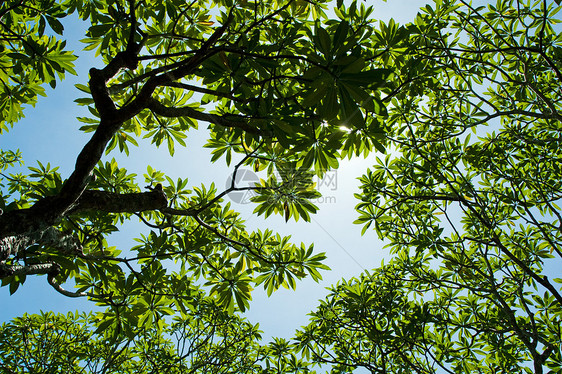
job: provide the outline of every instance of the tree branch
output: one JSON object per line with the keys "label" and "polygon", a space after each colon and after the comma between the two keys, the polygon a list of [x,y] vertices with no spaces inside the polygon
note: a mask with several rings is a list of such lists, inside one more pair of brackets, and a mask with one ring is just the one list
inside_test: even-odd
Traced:
{"label": "tree branch", "polygon": [[53,262],[53,266],[51,270],[48,274],[48,282],[54,289],[60,293],[65,296],[74,298],[79,297],[83,297],[88,296],[88,294],[83,292],[71,292],[66,290],[59,284],[55,281],[55,277],[57,276],[60,271],[60,267],[58,264],[54,263]]}
{"label": "tree branch", "polygon": [[54,263],[46,263],[29,265],[25,266],[21,265],[7,265],[0,262],[0,279],[10,276],[31,275],[40,275],[47,274],[54,269]]}
{"label": "tree branch", "polygon": [[104,191],[92,190],[85,190],[73,207],[68,214],[74,214],[86,211],[98,211],[110,213],[133,213],[150,210],[158,210],[167,207],[168,202],[166,196],[162,190],[156,189],[152,191],[140,193],[127,193],[123,194]]}
{"label": "tree branch", "polygon": [[268,131],[258,129],[249,125],[247,118],[232,114],[225,116],[223,116],[201,112],[189,107],[169,107],[165,106],[153,98],[146,106],[155,113],[164,117],[187,117],[227,127],[232,127],[241,129],[249,133],[264,136],[270,136]]}

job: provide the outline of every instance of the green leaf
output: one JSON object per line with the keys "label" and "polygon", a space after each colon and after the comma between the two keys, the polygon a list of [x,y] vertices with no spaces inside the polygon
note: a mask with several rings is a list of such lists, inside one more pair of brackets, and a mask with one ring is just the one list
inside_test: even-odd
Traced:
{"label": "green leaf", "polygon": [[338,25],[334,34],[334,39],[333,41],[334,49],[339,49],[344,43],[347,38],[347,36],[349,32],[350,27],[348,22],[344,20],[342,20]]}
{"label": "green leaf", "polygon": [[352,73],[353,72],[346,72],[347,69],[339,75],[339,80],[345,83],[352,85],[356,85],[360,87],[378,87],[382,86],[386,84],[386,80],[389,75],[392,71],[389,69],[382,68],[378,69],[372,69],[364,71]]}
{"label": "green leaf", "polygon": [[321,27],[319,23],[316,23],[315,28],[315,44],[319,51],[326,56],[331,56],[331,39],[329,33],[325,29]]}
{"label": "green leaf", "polygon": [[[56,33],[62,36],[64,28],[62,24],[58,19],[48,16],[44,17],[47,21],[52,30]],[[43,19],[43,17],[40,18]]]}

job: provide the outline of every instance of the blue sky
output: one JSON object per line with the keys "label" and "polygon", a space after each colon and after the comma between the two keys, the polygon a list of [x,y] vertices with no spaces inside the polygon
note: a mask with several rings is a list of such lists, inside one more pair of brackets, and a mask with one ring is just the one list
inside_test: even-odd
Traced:
{"label": "blue sky", "polygon": [[[240,211],[250,229],[271,228],[284,235],[291,235],[294,242],[314,243],[316,251],[328,253],[327,263],[333,271],[323,273],[324,280],[318,284],[309,279],[298,283],[296,292],[282,289],[268,298],[262,289],[255,289],[247,317],[253,322],[259,322],[265,336],[291,337],[295,329],[307,323],[307,314],[315,308],[317,301],[327,294],[326,288],[342,279],[358,275],[362,271],[379,266],[386,254],[373,231],[360,236],[361,227],[351,224],[356,217],[354,207],[357,203],[353,196],[357,189],[359,177],[373,161],[369,160],[356,159],[341,163],[340,169],[319,187],[325,198],[317,203],[321,210],[308,224],[302,221],[285,223],[283,217],[277,216],[265,220],[252,214],[253,205],[232,203],[234,209]],[[48,97],[40,98],[36,107],[26,109],[25,118],[6,134],[2,135],[2,149],[21,149],[27,167],[36,165],[36,160],[59,167],[63,178],[70,174],[77,155],[90,136],[79,131],[81,124],[75,117],[85,115],[84,110],[72,101],[79,96],[79,91],[73,85],[77,83],[86,84],[90,67],[100,67],[101,63],[92,52],[81,51],[83,46],[78,40],[83,37],[84,26],[76,19],[68,19],[65,23],[65,33],[69,47],[78,55],[77,68],[78,76],[69,75],[55,90],[46,89]],[[145,141],[139,141],[139,147],[130,149],[130,157],[115,151],[103,159],[117,158],[120,166],[139,176],[139,186],[145,182],[142,177],[147,165],[165,172],[174,179],[187,177],[191,186],[215,182],[219,188],[225,185],[232,169],[225,166],[222,160],[210,165],[210,152],[202,147],[206,141],[206,124],[200,122],[200,130],[188,132],[187,149],[176,148],[175,157],[169,157],[165,145],[159,150]],[[26,283],[11,297],[7,287],[0,288],[0,296],[3,306],[0,310],[0,323],[22,314],[50,310],[61,312],[92,309],[93,304],[84,299],[70,299],[59,294],[47,284],[45,277],[28,277]],[[391,18],[401,22],[411,21],[424,1],[415,0],[369,1],[375,7],[374,17],[383,20]],[[134,245],[132,238],[138,236],[139,230],[149,231],[139,224],[131,223],[109,239],[110,244],[127,249]]]}

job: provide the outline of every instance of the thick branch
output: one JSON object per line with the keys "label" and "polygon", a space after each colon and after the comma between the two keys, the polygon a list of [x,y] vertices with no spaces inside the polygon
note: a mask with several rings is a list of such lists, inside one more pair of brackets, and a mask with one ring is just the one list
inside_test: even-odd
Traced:
{"label": "thick branch", "polygon": [[50,263],[46,263],[29,265],[25,266],[19,265],[7,265],[0,262],[0,279],[10,276],[31,275],[42,275],[47,274],[53,270],[56,264]]}
{"label": "thick branch", "polygon": [[[137,62],[137,55],[140,47],[131,37],[126,50],[117,54],[104,69],[90,69],[90,90],[100,117],[100,122],[94,134],[77,157],[75,168],[57,195],[40,200],[32,208],[8,212],[0,216],[0,239],[11,236],[30,235],[41,232],[54,225],[71,209],[76,211],[76,203],[87,187],[92,171],[101,157],[108,143],[126,120],[130,119],[146,108],[155,89],[160,85],[177,80],[192,72],[207,58],[215,52],[211,51],[213,46],[225,32],[232,17],[228,21],[214,32],[196,54],[175,69],[164,74],[150,78],[143,86],[136,98],[122,108],[117,109],[108,92],[107,82],[123,68],[135,69]],[[92,199],[86,198],[81,203],[85,207],[89,205],[93,210],[94,205]],[[108,202],[116,202],[108,195],[104,195]],[[130,211],[121,206],[118,211]],[[134,32],[133,24],[130,33]],[[139,202],[138,198],[132,201]]]}
{"label": "thick branch", "polygon": [[128,104],[122,107],[117,113],[115,119],[121,123],[131,118],[139,113],[146,108],[148,104],[152,99],[152,95],[157,87],[171,83],[193,73],[200,65],[204,61],[211,56],[217,53],[220,50],[213,50],[213,47],[226,31],[232,18],[231,14],[228,19],[220,28],[216,29],[210,37],[196,53],[190,58],[180,62],[176,68],[159,75],[150,77],[140,90],[137,96]]}
{"label": "thick branch", "polygon": [[60,271],[60,266],[55,263],[46,263],[22,266],[23,265],[7,265],[0,263],[0,279],[11,276],[28,275],[41,275],[48,274],[48,283],[57,291],[67,297],[83,297],[88,295],[83,292],[71,292],[64,289],[61,285],[56,282],[55,278]]}
{"label": "thick branch", "polygon": [[[81,253],[82,249],[80,242],[71,236],[66,235],[52,227],[44,227],[46,222],[38,222],[37,216],[33,214],[33,209],[25,209],[18,211],[12,211],[0,217],[0,221],[7,216],[9,223],[10,217],[15,216],[19,218],[13,225],[9,225],[11,230],[16,231],[15,228],[25,227],[28,231],[0,238],[0,261],[16,255],[31,245],[38,244],[56,248],[65,253]],[[149,210],[157,210],[167,208],[168,200],[162,189],[154,189],[153,191],[140,193],[130,193],[122,194],[103,191],[85,190],[80,197],[67,213],[73,214],[88,211],[94,211],[110,213],[134,213]]]}
{"label": "thick branch", "polygon": [[38,231],[23,235],[10,236],[0,239],[0,261],[3,261],[7,259],[11,256],[17,256],[23,251],[31,245],[38,244],[49,247],[56,248],[62,253],[82,253],[82,246],[79,240],[71,235],[68,235],[52,227],[49,227],[44,230]]}
{"label": "thick branch", "polygon": [[98,211],[110,213],[133,213],[150,210],[157,210],[165,208],[168,203],[166,196],[162,190],[155,189],[153,191],[141,193],[128,193],[122,194],[103,191],[91,190],[87,190],[81,195],[76,204],[70,211],[71,214],[86,211]]}

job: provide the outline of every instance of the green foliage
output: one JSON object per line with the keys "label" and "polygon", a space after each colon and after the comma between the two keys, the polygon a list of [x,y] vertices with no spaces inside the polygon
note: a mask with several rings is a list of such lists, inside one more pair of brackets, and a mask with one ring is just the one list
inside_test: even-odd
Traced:
{"label": "green foliage", "polygon": [[[50,362],[73,371],[91,362],[92,372],[108,364],[123,372],[177,371],[226,372],[308,372],[308,360],[341,374],[361,367],[372,372],[434,373],[559,372],[562,365],[562,298],[559,278],[549,276],[562,257],[560,198],[562,42],[554,2],[502,0],[480,6],[463,1],[440,0],[423,8],[411,24],[371,20],[372,8],[362,3],[337,1],[334,20],[327,16],[328,3],[307,1],[173,0],[157,2],[68,0],[63,3],[10,1],[0,7],[1,120],[0,130],[22,118],[21,104],[33,104],[43,85],[72,71],[72,56],[63,49],[61,17],[74,13],[91,24],[83,41],[87,50],[95,50],[106,67],[91,70],[89,83],[76,86],[84,95],[75,101],[89,110],[89,117],[79,117],[84,132],[92,133],[67,180],[44,159],[25,174],[7,171],[22,160],[19,152],[1,150],[0,278],[14,293],[30,274],[43,274],[54,288],[66,296],[86,296],[103,309],[95,316],[26,316],[2,327],[0,343],[11,371],[22,363]],[[339,166],[339,159],[388,150],[361,179],[357,223],[376,231],[394,255],[389,264],[335,286],[293,342],[279,339],[260,347],[258,329],[236,316],[250,306],[252,288],[263,286],[269,295],[280,287],[293,288],[306,276],[319,281],[325,255],[269,230],[250,232],[226,198],[229,193],[252,191],[256,214],[308,220],[317,209],[313,178]],[[222,191],[215,184],[193,186],[184,175],[176,180],[147,165],[144,180],[149,191],[144,193],[135,175],[118,165],[115,157],[101,163],[103,153],[128,152],[144,136],[156,147],[165,145],[171,156],[184,145],[187,131],[207,122],[212,161],[232,165],[234,176],[246,168],[261,175],[256,185],[241,187],[234,181]],[[146,225],[132,248],[109,247],[107,237],[132,219]],[[46,324],[65,332],[61,341],[83,347],[65,357]],[[183,343],[192,344],[188,355],[177,350]],[[29,341],[20,336],[27,329],[37,335]],[[76,292],[66,291],[59,285],[75,283]],[[49,349],[40,352],[38,342],[49,342]]]}
{"label": "green foliage", "polygon": [[330,363],[332,373],[348,373],[360,366],[372,372],[383,370],[394,373],[407,372],[432,372],[434,369],[427,353],[433,345],[432,340],[426,338],[426,331],[434,331],[439,315],[439,308],[430,308],[429,304],[417,301],[411,297],[415,290],[410,288],[410,283],[403,278],[406,272],[403,268],[391,264],[361,275],[360,278],[342,282],[333,288],[327,298],[311,315],[310,323],[296,334],[297,348],[305,357],[317,363]]}
{"label": "green foliage", "polygon": [[[423,8],[413,23],[405,26],[409,34],[405,49],[389,50],[385,66],[392,68],[401,86],[388,109],[388,144],[392,145],[393,154],[378,158],[374,166],[361,178],[357,223],[374,229],[394,255],[391,263],[335,287],[297,337],[301,352],[318,364],[330,363],[331,371],[340,374],[361,366],[373,372],[444,373],[559,372],[562,366],[561,352],[562,290],[557,276],[562,255],[560,224],[561,176],[559,162],[561,155],[561,61],[558,56],[562,41],[555,15],[560,9],[547,2],[500,1],[478,7],[464,1],[438,1]],[[375,39],[388,41],[393,24],[381,26]]]}
{"label": "green foliage", "polygon": [[[189,314],[166,321],[162,319],[137,329],[129,337],[110,329],[97,333],[93,329],[99,316],[91,314],[63,314],[46,313],[38,315],[24,315],[0,326],[0,352],[2,356],[0,371],[14,373],[149,373],[165,371],[171,373],[276,373],[309,372],[304,363],[281,348],[279,344],[259,345],[261,337],[257,327],[238,317],[227,314],[209,300],[199,299],[190,306]],[[163,334],[156,324],[166,326],[167,333]]]}
{"label": "green foliage", "polygon": [[64,48],[66,43],[62,40],[58,40],[58,36],[62,36],[64,28],[60,20],[67,15],[66,7],[56,0],[40,1],[31,1],[5,0],[0,6],[0,134],[8,129],[7,125],[12,125],[23,117],[23,109],[22,105],[27,104],[34,106],[38,95],[45,96],[44,83],[49,83],[53,89],[56,85],[56,78],[63,79],[66,72],[76,75],[73,62],[77,58]]}
{"label": "green foliage", "polygon": [[278,213],[283,214],[287,222],[293,215],[297,221],[301,215],[305,221],[310,221],[309,212],[316,213],[317,208],[310,200],[321,196],[312,180],[311,173],[307,172],[305,168],[299,168],[294,164],[291,165],[278,165],[277,175],[270,176],[268,180],[261,180],[259,184],[256,184],[257,190],[257,196],[253,197],[251,201],[259,203],[254,212],[259,215],[263,214],[267,217],[273,213]]}
{"label": "green foliage", "polygon": [[[193,3],[168,1],[136,8],[136,18],[146,54],[140,57],[143,63],[135,72],[125,71],[111,82],[110,91],[117,105],[123,105],[132,99],[145,81],[159,71],[166,71],[195,54],[203,41],[208,38],[217,23],[229,26],[212,52],[180,83],[159,87],[157,95],[164,106],[203,112],[201,104],[214,106],[210,113],[220,115],[221,122],[211,122],[211,137],[208,146],[215,149],[216,158],[225,153],[229,164],[233,153],[255,152],[250,160],[261,169],[269,166],[265,156],[277,142],[287,149],[279,157],[300,161],[308,170],[313,164],[316,170],[336,167],[340,149],[347,154],[368,154],[374,146],[382,150],[381,128],[375,117],[387,114],[376,89],[387,85],[390,70],[371,67],[368,35],[373,28],[368,18],[372,10],[363,6],[339,13],[341,19],[325,21],[326,30],[320,21],[324,12],[324,5],[286,1],[255,5],[251,2],[218,2],[221,16],[215,17],[208,11],[215,2],[201,1]],[[129,37],[128,9],[123,4],[76,2],[75,6],[83,18],[92,21],[86,40],[87,49],[96,49],[106,62],[125,47]],[[120,150],[128,152],[128,143],[135,144],[134,137],[144,133],[157,147],[165,141],[170,152],[174,154],[174,144],[183,145],[183,134],[205,116],[158,115],[152,111],[144,111],[123,126],[108,147],[108,151],[118,144]],[[97,122],[95,118],[80,118],[88,124],[82,128],[93,132]],[[239,128],[252,131],[244,133],[235,128],[250,118],[251,126]],[[194,92],[203,95],[200,102],[189,100]],[[82,105],[93,104],[87,97],[77,100]],[[274,134],[274,143],[269,135],[264,145],[261,135]],[[340,130],[341,125],[349,126],[350,133]],[[99,114],[91,106],[91,112],[96,118]],[[341,146],[349,137],[354,140]],[[316,15],[313,22],[309,15]]]}
{"label": "green foliage", "polygon": [[[66,0],[62,2],[44,1],[34,3],[10,1],[2,5],[0,19],[17,33],[0,40],[6,58],[14,60],[4,80],[4,89],[14,83],[34,93],[26,99],[5,90],[9,104],[2,109],[7,124],[21,119],[20,104],[33,103],[44,82],[54,83],[55,71],[60,78],[72,69],[73,56],[64,50],[62,17],[76,14],[90,25],[83,40],[86,50],[95,50],[105,68],[91,69],[88,84],[77,84],[81,96],[74,101],[88,109],[89,115],[79,117],[84,132],[93,134],[77,158],[76,168],[68,178],[43,159],[26,174],[3,171],[17,160],[7,153],[2,166],[2,219],[10,220],[10,235],[0,226],[0,240],[10,241],[0,256],[1,283],[14,293],[29,274],[44,274],[56,290],[68,296],[85,296],[106,309],[97,330],[116,328],[129,337],[142,326],[156,325],[169,315],[187,314],[195,283],[202,286],[229,314],[249,308],[253,288],[263,285],[269,295],[280,287],[295,289],[298,280],[308,277],[320,281],[326,255],[301,242],[296,244],[270,230],[251,232],[225,198],[233,191],[252,191],[257,215],[281,214],[285,219],[308,220],[318,209],[314,202],[320,195],[311,179],[339,166],[340,157],[371,153],[372,149],[384,150],[382,119],[387,115],[381,92],[394,90],[390,69],[377,66],[370,36],[374,29],[370,16],[372,8],[356,4],[339,6],[337,19],[328,19],[324,2],[201,0],[190,2],[172,0],[159,2]],[[102,162],[101,155],[118,151],[126,154],[145,137],[156,147],[164,145],[173,157],[178,147],[185,147],[186,133],[206,121],[213,163],[223,159],[237,173],[246,168],[265,174],[255,186],[241,187],[234,182],[223,191],[212,185],[192,186],[185,176],[175,180],[148,165],[144,178],[150,192],[143,192],[137,177],[119,165],[114,157]],[[132,219],[146,225],[131,248],[109,247],[107,237]],[[75,285],[75,291],[63,290],[61,283]]]}

